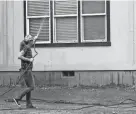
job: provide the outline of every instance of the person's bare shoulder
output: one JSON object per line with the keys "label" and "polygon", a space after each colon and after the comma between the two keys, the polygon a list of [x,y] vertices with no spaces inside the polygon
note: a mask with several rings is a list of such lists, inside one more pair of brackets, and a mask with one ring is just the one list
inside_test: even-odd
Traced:
{"label": "person's bare shoulder", "polygon": [[22,51],[25,46],[26,45],[24,41],[21,41],[20,44],[20,51]]}

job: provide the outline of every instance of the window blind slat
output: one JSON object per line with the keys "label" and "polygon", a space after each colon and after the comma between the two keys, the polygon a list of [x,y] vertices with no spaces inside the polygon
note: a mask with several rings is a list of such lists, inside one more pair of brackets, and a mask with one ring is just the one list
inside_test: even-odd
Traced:
{"label": "window blind slat", "polygon": [[27,11],[28,16],[40,16],[49,15],[49,0],[45,0],[47,1],[29,1],[28,0],[27,5],[28,13]]}
{"label": "window blind slat", "polygon": [[76,17],[72,17],[66,18],[62,17],[64,18],[56,18],[56,40],[59,41],[66,41],[77,40],[77,18]]}
{"label": "window blind slat", "polygon": [[84,17],[84,40],[96,40],[105,39],[105,16],[100,16],[96,17]]}
{"label": "window blind slat", "polygon": [[[46,18],[43,25],[39,35],[38,39],[41,40],[49,41],[49,18]],[[40,27],[40,25],[42,21],[42,19],[31,19],[28,21],[30,22],[29,25],[30,30],[29,28],[30,33],[32,36],[36,36],[38,31]]]}
{"label": "window blind slat", "polygon": [[62,15],[73,14],[77,14],[77,0],[68,0],[64,1],[54,1],[54,5],[55,15]]}

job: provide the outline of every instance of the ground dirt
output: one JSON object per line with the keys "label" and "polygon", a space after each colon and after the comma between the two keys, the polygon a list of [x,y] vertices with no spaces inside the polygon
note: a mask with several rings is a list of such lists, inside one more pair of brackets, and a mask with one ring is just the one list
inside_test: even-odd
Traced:
{"label": "ground dirt", "polygon": [[[32,99],[33,105],[37,107],[37,109],[26,109],[25,106],[25,97],[21,102],[21,109],[18,109],[17,105],[13,102],[5,102],[4,100],[10,99],[16,95],[21,91],[23,90],[23,88],[17,87],[11,91],[3,96],[0,97],[0,114],[136,114],[136,101],[135,103],[136,97],[136,92],[134,89],[128,88],[115,87],[111,88],[94,88],[96,89],[89,87],[85,88],[77,87],[73,88],[61,87],[54,87],[36,88],[32,93]],[[2,94],[5,90],[9,89],[6,87],[1,87],[0,90],[0,94]]]}

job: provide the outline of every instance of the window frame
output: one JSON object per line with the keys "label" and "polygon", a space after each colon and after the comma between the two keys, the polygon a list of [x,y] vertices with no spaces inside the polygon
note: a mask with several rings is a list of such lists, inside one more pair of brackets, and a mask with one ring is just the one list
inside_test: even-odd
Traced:
{"label": "window frame", "polygon": [[[29,20],[32,19],[37,19],[41,18],[39,19],[48,18],[49,20],[49,41],[42,41],[44,40],[40,41],[36,41],[36,44],[50,44],[51,42],[51,24],[50,17],[51,19],[50,13],[51,15],[50,11],[51,13],[50,4],[51,6],[50,1],[51,0],[47,0],[49,1],[49,15],[39,16],[28,16],[28,14],[27,10],[28,12],[27,7],[27,1],[29,0],[26,0],[25,7],[26,7],[26,11],[24,12],[26,12],[25,17],[26,15],[25,21],[26,19],[26,27],[27,25],[26,30],[26,34],[29,34]],[[40,29],[40,26],[39,27]],[[38,32],[38,31],[37,30],[37,32]]]}
{"label": "window frame", "polygon": [[[55,35],[54,30],[54,10],[50,10],[53,9],[54,9],[54,1],[51,1],[49,0],[49,5],[50,3],[49,10],[50,12],[49,17],[50,15],[49,20],[49,36],[50,42],[47,43],[46,41],[42,41],[36,42],[36,46],[41,47],[84,47],[89,46],[87,47],[94,46],[111,46],[110,35],[110,1],[106,0],[105,5],[106,3],[106,8],[105,6],[106,12],[106,18],[105,20],[106,24],[105,22],[106,26],[105,29],[108,29],[104,32],[106,32],[106,41],[99,41],[89,42],[91,41],[87,42],[82,42],[82,33],[81,33],[82,28],[81,19],[82,21],[81,16],[81,5],[80,7],[81,3],[81,1],[82,0],[78,1],[77,14],[77,32],[78,32],[77,36],[78,42],[66,42],[62,43],[64,42],[55,43],[54,40],[54,33]],[[27,17],[27,1],[24,1],[24,37],[28,32],[28,27],[26,26],[28,26],[27,22],[28,24]]]}
{"label": "window frame", "polygon": [[[81,31],[80,29],[81,33],[82,38],[81,36],[81,42],[85,42],[83,43],[90,42],[106,42],[107,40],[107,9],[106,11],[107,7],[106,0],[104,0],[105,2],[105,12],[103,13],[95,13],[83,14],[82,9],[83,9],[82,6],[82,1],[84,0],[80,0],[80,8],[81,18],[80,16],[81,21],[80,26],[81,24]],[[105,16],[105,39],[93,40],[85,40],[84,37],[84,17],[93,17],[94,15],[95,17],[98,16]]]}
{"label": "window frame", "polygon": [[[53,28],[53,43],[78,43],[78,0],[76,0],[77,4],[77,13],[75,14],[61,15],[55,15],[55,7],[54,2],[56,1],[51,2],[53,3],[53,24],[54,22],[53,26],[54,30]],[[66,41],[56,41],[56,18],[60,18],[63,17],[61,18],[65,17],[63,18],[69,17],[73,17],[77,18],[77,36],[76,40]]]}

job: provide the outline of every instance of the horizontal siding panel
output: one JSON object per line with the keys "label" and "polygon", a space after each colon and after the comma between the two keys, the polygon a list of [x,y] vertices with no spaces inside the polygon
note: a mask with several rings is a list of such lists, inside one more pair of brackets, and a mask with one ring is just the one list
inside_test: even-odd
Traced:
{"label": "horizontal siding panel", "polygon": [[29,16],[40,16],[49,15],[49,0],[43,1],[39,0],[41,1],[27,1],[28,17]]}
{"label": "horizontal siding panel", "polygon": [[77,0],[68,0],[64,1],[54,1],[54,5],[55,15],[64,15],[73,14],[77,14]]}
{"label": "horizontal siding panel", "polygon": [[62,41],[63,40],[64,41],[77,40],[77,18],[73,17],[69,17],[71,18],[56,18],[56,40],[58,41]]}
{"label": "horizontal siding panel", "polygon": [[[38,39],[41,40],[41,39],[44,40],[49,41],[49,18],[46,18],[43,25],[42,24],[42,28],[39,35]],[[29,23],[30,22],[29,26],[30,28],[30,33],[32,36],[36,36],[39,30],[42,20],[43,19],[30,19]]]}

